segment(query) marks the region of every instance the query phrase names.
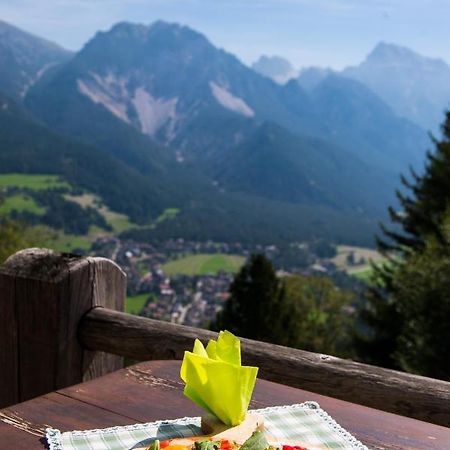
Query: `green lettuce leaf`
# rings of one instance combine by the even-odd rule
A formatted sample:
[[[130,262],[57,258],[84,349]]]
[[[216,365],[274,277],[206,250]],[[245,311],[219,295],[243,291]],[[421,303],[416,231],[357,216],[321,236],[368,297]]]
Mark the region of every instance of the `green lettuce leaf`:
[[[266,439],[264,433],[261,431],[255,431],[250,438],[247,439],[241,447],[240,450],[264,450],[268,448],[269,444]]]

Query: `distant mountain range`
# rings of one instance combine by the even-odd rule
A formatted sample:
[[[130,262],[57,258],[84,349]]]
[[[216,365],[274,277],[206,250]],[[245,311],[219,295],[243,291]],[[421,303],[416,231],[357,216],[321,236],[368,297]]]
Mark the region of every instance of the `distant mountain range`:
[[[37,148],[31,138],[20,143],[21,153],[0,143],[0,155],[7,154],[8,165],[0,165],[0,171],[38,171],[37,159],[45,159],[46,172],[78,177],[78,184],[82,187],[84,172],[89,180],[99,179],[92,190],[100,193],[111,208],[131,215],[134,221],[143,223],[169,206],[182,210],[170,223],[137,232],[142,237],[184,237],[204,239],[300,240],[319,236],[342,242],[368,243],[379,219],[393,200],[399,174],[411,165],[420,169],[428,143],[425,131],[406,119],[399,117],[383,99],[361,82],[340,74],[312,72],[281,85],[242,64],[236,57],[215,47],[202,35],[187,27],[158,21],[150,26],[120,23],[107,32],[99,32],[77,53],[73,55],[7,25],[8,34],[0,34],[0,61],[9,52],[16,55],[25,52],[21,39],[25,36],[29,47],[53,49],[30,69],[28,78],[16,78],[14,89],[8,85],[11,75],[0,72],[0,89],[23,106],[8,100],[5,115],[0,115],[0,142],[10,129],[34,129],[53,143]],[[54,150],[56,157],[49,161],[48,148],[71,148],[69,159],[77,169],[70,173],[65,168],[64,150]],[[115,195],[107,193],[108,184],[114,184]],[[9,115],[10,108],[20,110],[20,115]],[[19,72],[21,58],[15,59]]]
[[[450,66],[441,59],[425,57],[405,47],[380,41],[361,64],[346,68],[340,72],[336,72],[328,68],[311,67],[302,69],[298,76],[289,61],[279,57],[267,57],[263,55],[252,67],[262,74],[279,82],[284,82],[296,78],[303,88],[309,90],[313,89],[329,75],[346,77],[360,82],[370,89],[393,109],[394,113],[415,123],[428,131],[436,132],[444,118],[444,111],[450,108]]]
[[[428,130],[435,131],[444,120],[444,110],[450,108],[450,66],[440,59],[427,58],[416,53],[407,48],[390,44],[380,43],[374,49],[360,65],[345,69],[342,74],[365,84],[384,100],[398,115],[406,118],[420,125]]]

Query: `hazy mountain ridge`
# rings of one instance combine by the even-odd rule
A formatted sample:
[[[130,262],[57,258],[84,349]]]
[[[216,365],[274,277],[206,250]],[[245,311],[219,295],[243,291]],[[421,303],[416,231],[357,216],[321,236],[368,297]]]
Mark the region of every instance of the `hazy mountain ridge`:
[[[405,47],[381,42],[372,51],[362,63],[357,66],[349,67],[342,71],[342,75],[355,79],[365,84],[390,105],[397,114],[413,121],[428,130],[436,131],[444,116],[444,110],[450,108],[450,66],[442,60],[423,56]]]
[[[261,55],[258,60],[254,62],[251,66],[252,69],[260,74],[272,79],[279,84],[283,84],[290,80],[298,75],[298,71],[296,71],[290,62],[286,59],[279,56],[271,56]]]
[[[25,32],[7,23],[0,20],[0,65],[2,68],[2,73],[0,77],[0,90],[7,93],[11,97],[17,100],[22,99],[28,90],[43,74],[46,70],[55,65],[71,58],[71,52],[70,52],[53,43]]]
[[[307,91],[310,91],[317,87],[318,83],[319,84],[330,75],[336,75],[336,72],[331,69],[327,68],[312,67],[308,67],[300,71],[300,72],[296,80],[301,87]]]
[[[361,158],[371,166],[378,167],[397,176],[401,172],[405,172],[410,165],[420,172],[422,168],[425,151],[429,144],[429,140],[425,132],[413,123],[396,115],[388,105],[362,83],[331,73],[324,77],[310,92],[310,97],[319,109],[318,113],[322,121],[326,124],[324,136],[328,140],[340,145]]]
[[[383,215],[386,199],[392,197],[395,185],[391,177],[365,164],[338,146],[333,146],[319,139],[295,135],[277,124],[266,122],[256,129],[254,133],[234,149],[232,153],[224,156],[227,160],[217,165],[216,179],[230,188],[250,193],[268,199],[312,206],[321,205],[338,210],[346,211],[350,214],[360,213],[372,217]],[[378,186],[377,190],[373,189],[375,182]]]

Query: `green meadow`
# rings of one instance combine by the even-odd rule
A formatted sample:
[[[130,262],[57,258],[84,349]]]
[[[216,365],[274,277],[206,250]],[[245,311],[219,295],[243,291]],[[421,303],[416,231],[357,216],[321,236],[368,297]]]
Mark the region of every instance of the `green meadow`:
[[[162,266],[162,270],[169,275],[182,274],[191,276],[196,275],[215,274],[221,271],[225,272],[234,273],[238,271],[242,267],[245,262],[245,258],[237,255],[219,254],[198,254],[194,255],[191,255],[178,259],[170,261]]]
[[[41,174],[37,175],[11,173],[6,174],[0,174],[0,188],[11,187],[26,188],[36,190],[42,190],[56,188],[68,188],[71,186],[66,182],[61,180],[58,176],[54,175]]]

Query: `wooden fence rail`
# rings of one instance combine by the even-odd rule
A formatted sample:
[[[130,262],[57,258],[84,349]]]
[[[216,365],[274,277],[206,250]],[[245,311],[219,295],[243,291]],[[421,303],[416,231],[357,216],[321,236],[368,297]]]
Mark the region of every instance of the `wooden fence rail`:
[[[329,356],[241,338],[243,360],[245,364],[259,366],[259,376],[265,379],[383,410],[443,425],[450,426],[450,383],[442,381],[377,367]],[[204,330],[159,321],[96,307],[85,315],[80,323],[79,334],[83,346],[90,349],[95,349],[140,360],[157,359],[181,359],[185,350],[192,348],[193,340],[197,337],[205,343],[209,339],[216,337],[216,333]]]
[[[56,254],[47,250],[30,249],[14,254],[0,270],[0,342],[5,343],[0,349],[1,380],[0,385],[0,406],[15,403],[53,390],[107,373],[120,367],[124,356],[138,360],[159,359],[181,359],[185,350],[191,348],[196,337],[204,342],[217,335],[212,332],[135,316],[123,313],[126,279],[119,267],[111,261],[101,258],[85,258]],[[243,363],[260,367],[259,377],[299,388],[450,427],[450,383],[358,363],[333,357],[246,339],[242,339]]]

